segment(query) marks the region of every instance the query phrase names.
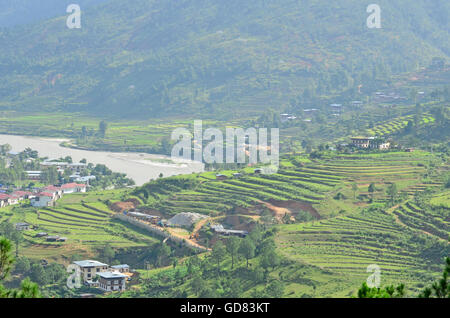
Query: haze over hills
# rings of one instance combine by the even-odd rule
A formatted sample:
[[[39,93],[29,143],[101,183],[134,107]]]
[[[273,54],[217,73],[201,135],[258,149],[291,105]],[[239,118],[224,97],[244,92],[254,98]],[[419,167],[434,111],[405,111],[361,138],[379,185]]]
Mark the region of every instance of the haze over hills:
[[[380,0],[382,28],[369,28],[367,6],[372,2],[309,0],[95,0],[73,1],[81,5],[81,29],[67,28],[66,0],[0,0],[0,240],[2,259],[15,259],[9,275],[0,275],[0,296],[42,297],[216,298],[417,297],[448,295],[449,257],[442,277],[442,260],[450,253],[450,42],[448,18],[449,0]],[[65,267],[70,264],[80,266],[83,284],[73,286],[78,270],[71,274]],[[232,139],[228,128],[241,128],[245,136]],[[86,273],[81,264],[100,265]],[[180,153],[196,162],[178,161]]]
[[[355,0],[348,0],[336,2],[283,0],[277,1],[221,1],[217,0],[173,1],[135,0],[132,5],[116,0],[111,0],[95,7],[82,8],[82,30],[71,30],[66,27],[65,7],[60,12],[60,17],[44,21],[31,26],[3,29],[0,35],[0,110],[83,112],[140,118],[187,114],[224,118],[253,115],[270,108],[281,109],[300,96],[307,95],[328,96],[357,96],[357,88],[360,84],[364,93],[368,93],[393,74],[416,70],[421,66],[428,66],[434,56],[448,59],[450,53],[449,32],[447,15],[450,8],[449,1],[415,1],[413,6],[407,0],[391,1],[379,1],[382,11],[382,29],[367,29],[367,3]]]

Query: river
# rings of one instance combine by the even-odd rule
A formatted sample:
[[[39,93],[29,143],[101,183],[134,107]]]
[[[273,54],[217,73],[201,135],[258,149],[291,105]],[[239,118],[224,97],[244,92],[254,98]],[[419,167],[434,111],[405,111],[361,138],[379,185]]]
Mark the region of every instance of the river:
[[[13,152],[18,152],[22,151],[26,148],[30,148],[39,152],[39,157],[47,157],[51,159],[57,159],[62,157],[71,156],[74,162],[78,162],[83,159],[86,159],[88,163],[99,164],[104,164],[109,168],[115,172],[125,173],[136,182],[136,185],[141,185],[152,179],[156,179],[162,173],[165,177],[182,174],[189,174],[193,172],[199,172],[203,171],[203,164],[195,162],[176,163],[172,162],[168,156],[139,153],[126,153],[95,151],[91,151],[68,148],[60,146],[60,143],[68,140],[50,138],[4,135],[0,135],[0,144],[11,144]]]

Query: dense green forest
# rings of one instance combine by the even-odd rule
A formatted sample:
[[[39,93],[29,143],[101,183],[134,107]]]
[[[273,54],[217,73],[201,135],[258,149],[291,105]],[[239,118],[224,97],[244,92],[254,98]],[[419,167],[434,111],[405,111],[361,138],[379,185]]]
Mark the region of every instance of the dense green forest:
[[[191,114],[218,119],[254,115],[269,108],[280,109],[319,97],[334,96],[358,97],[358,87],[367,95],[381,83],[385,83],[391,75],[415,70],[431,64],[433,58],[440,57],[447,61],[450,52],[447,14],[450,4],[446,1],[415,1],[413,6],[407,1],[379,1],[382,11],[382,29],[367,29],[367,4],[354,0],[324,3],[320,1],[224,1],[212,0],[180,1],[134,1],[132,6],[122,1],[110,0],[103,4],[82,11],[82,29],[70,30],[65,25],[65,11],[60,12],[60,16],[35,25],[0,30],[0,110],[85,112],[130,117],[180,115]]]

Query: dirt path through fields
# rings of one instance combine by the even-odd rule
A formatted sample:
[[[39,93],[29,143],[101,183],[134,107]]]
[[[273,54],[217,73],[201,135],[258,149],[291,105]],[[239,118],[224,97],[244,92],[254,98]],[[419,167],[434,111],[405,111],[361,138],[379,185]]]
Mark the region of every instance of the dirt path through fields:
[[[282,219],[286,214],[290,216],[291,220],[295,220],[292,214],[292,213],[293,212],[288,209],[283,207],[279,207],[272,204],[268,202],[262,202],[261,200],[261,203],[274,213],[275,218],[279,221],[283,220]]]

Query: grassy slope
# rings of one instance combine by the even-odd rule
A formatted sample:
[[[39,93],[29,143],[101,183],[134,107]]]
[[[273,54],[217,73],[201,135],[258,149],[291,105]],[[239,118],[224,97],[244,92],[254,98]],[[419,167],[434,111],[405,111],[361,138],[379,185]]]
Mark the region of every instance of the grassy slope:
[[[119,191],[105,191],[82,194],[75,194],[67,195],[57,203],[56,208],[43,208],[39,209],[20,207],[10,207],[0,210],[1,221],[8,220],[13,223],[25,221],[39,228],[35,230],[24,232],[25,240],[20,249],[21,254],[30,258],[43,259],[65,263],[69,262],[73,254],[83,257],[94,257],[105,244],[109,244],[114,248],[126,248],[152,245],[158,241],[139,230],[111,218],[113,213],[104,202],[108,200],[114,201],[120,198],[123,193]],[[36,233],[45,232],[51,235],[58,235],[69,239],[64,243],[47,243],[44,238],[34,238]]]
[[[371,274],[366,272],[367,265],[376,264],[381,267],[383,284],[405,282],[412,295],[441,271],[442,256],[448,255],[449,209],[437,212],[426,206],[419,208],[409,199],[405,204],[389,209],[383,207],[388,200],[385,192],[389,184],[395,182],[401,192],[407,198],[415,194],[438,190],[443,186],[439,171],[445,168],[437,157],[429,153],[418,151],[412,153],[397,152],[387,153],[341,155],[317,160],[289,160],[275,176],[251,176],[223,181],[215,181],[207,174],[188,177],[201,180],[193,189],[183,190],[174,188],[152,192],[148,200],[149,206],[169,214],[181,212],[195,212],[226,216],[238,207],[246,207],[249,213],[258,213],[257,209],[251,208],[258,202],[271,199],[277,202],[297,200],[311,202],[323,219],[300,224],[278,225],[279,232],[276,237],[278,251],[288,263],[271,272],[271,277],[281,279],[286,285],[286,297],[300,297],[304,295],[327,296],[348,296]],[[370,183],[375,183],[374,205],[379,208],[369,211],[362,209],[369,206],[367,189]],[[429,164],[437,165],[437,172],[427,175],[427,183],[422,182]],[[446,199],[445,195],[437,195],[430,201],[435,205]],[[359,186],[354,200],[351,185],[354,181]],[[407,218],[401,215],[406,208],[413,214]],[[335,200],[336,193],[342,193],[345,199]],[[263,288],[249,284],[251,290]],[[315,200],[305,196],[313,194]],[[298,167],[298,161],[306,162]]]

